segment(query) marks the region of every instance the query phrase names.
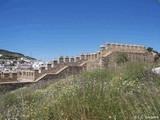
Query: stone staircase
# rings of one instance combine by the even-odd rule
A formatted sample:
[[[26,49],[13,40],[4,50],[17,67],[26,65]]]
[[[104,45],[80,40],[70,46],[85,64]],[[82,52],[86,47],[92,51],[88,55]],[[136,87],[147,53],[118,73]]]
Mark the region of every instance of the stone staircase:
[[[40,81],[44,79],[46,79],[47,75],[48,76],[52,76],[52,78],[50,77],[50,79],[57,78],[60,78],[58,77],[63,76],[69,74],[73,74],[71,73],[77,74],[83,70],[86,69],[87,62],[85,61],[79,61],[81,62],[69,63],[63,63],[59,64],[48,70],[46,70],[39,74],[36,78],[34,82]]]

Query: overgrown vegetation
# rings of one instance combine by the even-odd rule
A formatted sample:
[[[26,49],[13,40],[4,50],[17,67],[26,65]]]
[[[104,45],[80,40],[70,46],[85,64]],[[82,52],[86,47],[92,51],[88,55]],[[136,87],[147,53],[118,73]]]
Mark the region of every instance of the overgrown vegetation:
[[[132,120],[143,119],[151,117],[158,117],[160,112],[160,77],[154,74],[150,70],[150,66],[146,64],[140,63],[138,64],[130,64],[113,69],[96,70],[84,73],[78,76],[71,76],[63,80],[53,83],[52,82],[35,85],[28,87],[22,88],[18,90],[8,93],[0,97],[0,119],[4,120],[8,119],[15,120],[13,119],[24,120],[87,120],[105,120],[109,119],[114,120]]]
[[[150,46],[149,48],[148,46],[147,51],[151,53],[151,52],[156,54],[155,58],[155,62],[160,61],[160,53],[152,48]]]
[[[118,64],[123,64],[127,62],[128,60],[129,62],[129,59],[127,53],[120,53],[117,55],[116,62]]]

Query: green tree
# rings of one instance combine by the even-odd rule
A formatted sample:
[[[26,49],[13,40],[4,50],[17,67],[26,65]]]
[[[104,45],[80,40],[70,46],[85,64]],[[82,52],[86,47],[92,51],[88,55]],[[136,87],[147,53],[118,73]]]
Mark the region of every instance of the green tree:
[[[153,48],[149,47],[147,49],[148,52],[153,52]]]
[[[148,46],[147,51],[151,53],[151,52],[156,53],[154,61],[156,62],[160,60],[160,53],[152,48],[150,46],[149,48]]]
[[[119,64],[124,63],[128,61],[129,61],[127,53],[119,53],[116,58],[116,63]]]

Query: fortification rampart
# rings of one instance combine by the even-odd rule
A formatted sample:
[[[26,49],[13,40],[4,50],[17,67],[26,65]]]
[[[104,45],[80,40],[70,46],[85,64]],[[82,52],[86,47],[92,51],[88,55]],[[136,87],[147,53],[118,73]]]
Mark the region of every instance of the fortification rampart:
[[[69,58],[67,55],[65,58],[62,56],[61,55],[57,61],[57,59],[53,60],[53,62],[52,63],[48,63],[47,66],[48,67],[43,66],[38,70],[18,71],[18,80],[19,82],[28,81],[34,81],[36,80],[45,74],[55,73],[55,74],[62,69],[67,66],[79,66],[87,60],[85,59],[84,55],[81,55],[81,57],[78,56],[74,58],[73,56]]]
[[[128,52],[137,53],[145,53],[146,51],[146,50],[145,46],[135,45],[126,44],[112,43],[107,43],[106,46],[102,46],[104,45],[100,46],[101,55],[105,55],[107,52],[112,51]]]
[[[25,86],[28,85],[40,83],[40,84],[47,81],[55,81],[59,79],[65,78],[67,76],[72,75],[76,75],[80,73],[84,70],[86,69],[86,63],[83,64],[79,66],[70,66],[66,67],[57,73],[47,73],[43,75],[45,76],[40,77],[37,79],[35,80],[37,81],[28,82],[30,81],[26,82],[14,82],[4,83],[0,83],[0,94],[5,92],[17,89]]]
[[[0,72],[0,82],[4,82],[13,81],[17,81],[17,72],[15,71],[2,71],[4,72]]]
[[[73,56],[69,57],[67,56],[65,57],[61,56],[57,59],[53,60],[53,62],[49,63],[45,66],[42,66],[40,69],[36,70],[30,70],[18,71],[17,74],[13,75],[9,74],[5,75],[8,77],[5,78],[8,78],[12,76],[14,80],[15,79],[19,81],[17,82],[27,82],[25,81],[32,82],[36,82],[40,80],[41,81],[45,80],[59,78],[57,77],[64,76],[67,72],[67,74],[77,72],[75,73],[79,73],[78,71],[98,68],[107,67],[112,67],[116,66],[116,64],[115,60],[117,56],[120,52],[127,53],[128,57],[130,62],[137,62],[141,61],[148,62],[154,62],[154,57],[151,53],[147,52],[146,48],[143,46],[135,45],[123,44],[111,43],[107,43],[106,46],[100,46],[100,50],[95,53],[80,54],[82,55],[74,57]],[[4,74],[0,74],[1,78],[2,78],[5,76]]]

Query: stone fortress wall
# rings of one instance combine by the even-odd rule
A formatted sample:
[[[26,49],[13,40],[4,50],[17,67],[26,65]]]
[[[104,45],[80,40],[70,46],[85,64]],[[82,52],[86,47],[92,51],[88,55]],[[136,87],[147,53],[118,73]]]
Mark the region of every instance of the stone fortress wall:
[[[98,52],[94,53],[82,54],[79,56],[74,57],[70,57],[66,56],[67,57],[60,56],[58,60],[53,60],[53,62],[47,64],[47,67],[41,67],[40,70],[36,70],[20,71],[17,72],[17,81],[20,82],[24,82],[28,81],[29,82],[33,82],[45,79],[47,79],[46,76],[50,76],[50,78],[55,78],[55,76],[59,76],[59,74],[72,73],[76,74],[73,70],[77,71],[78,74],[80,71],[93,69],[98,68],[108,67],[112,67],[116,66],[116,64],[115,60],[118,53],[127,53],[130,62],[139,62],[141,61],[151,63],[149,62],[154,62],[154,55],[148,52],[144,46],[134,45],[123,44],[111,43],[107,43],[106,46],[100,46],[100,50]]]
[[[17,80],[17,72],[13,71],[6,71],[4,72],[0,72],[0,82],[11,82]]]

